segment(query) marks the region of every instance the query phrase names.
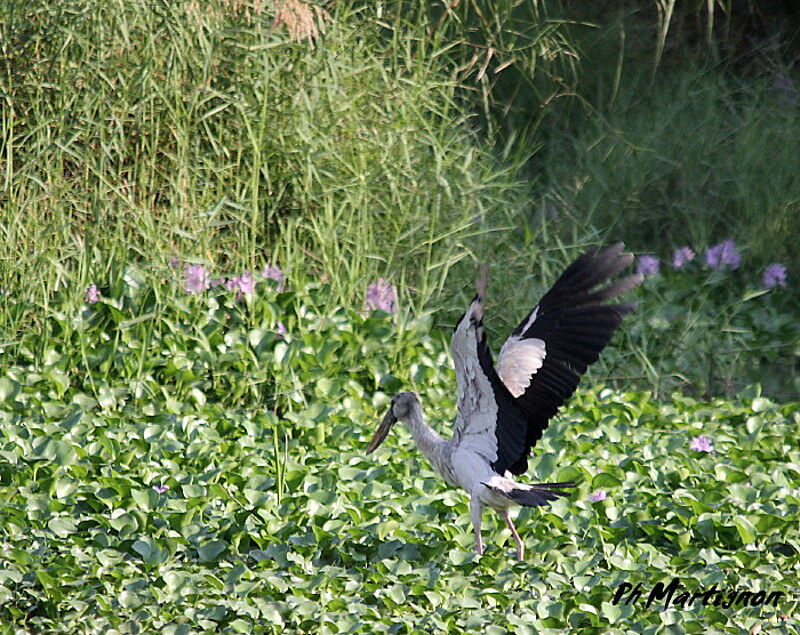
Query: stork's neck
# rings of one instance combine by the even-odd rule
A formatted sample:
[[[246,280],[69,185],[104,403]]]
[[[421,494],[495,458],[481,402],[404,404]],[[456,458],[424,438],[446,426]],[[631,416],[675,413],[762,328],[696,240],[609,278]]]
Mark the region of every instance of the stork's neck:
[[[417,402],[411,410],[410,414],[406,417],[402,419],[408,426],[418,448],[437,469],[440,469],[441,454],[442,448],[446,442],[442,439],[440,435],[427,424],[424,419],[421,407]]]

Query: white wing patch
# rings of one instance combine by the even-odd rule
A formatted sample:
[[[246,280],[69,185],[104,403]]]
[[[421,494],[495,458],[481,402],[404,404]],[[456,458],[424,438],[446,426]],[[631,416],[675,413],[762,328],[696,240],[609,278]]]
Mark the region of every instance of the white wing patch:
[[[529,329],[536,319],[538,314],[539,306],[537,305],[531,313],[523,326],[520,332],[521,335],[516,337],[520,337]]]
[[[530,384],[534,374],[542,367],[546,354],[546,346],[543,340],[536,338],[522,339],[518,336],[511,336],[503,345],[496,367],[497,373],[511,394],[516,398],[523,394]]]

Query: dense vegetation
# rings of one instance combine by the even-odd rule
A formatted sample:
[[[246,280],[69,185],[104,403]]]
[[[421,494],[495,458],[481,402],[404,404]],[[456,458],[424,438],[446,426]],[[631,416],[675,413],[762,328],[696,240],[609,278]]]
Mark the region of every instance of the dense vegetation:
[[[662,1],[655,17],[643,9],[581,17],[581,3],[469,1],[419,9],[416,3],[154,2],[68,1],[0,4],[0,551],[0,631],[251,632],[256,629],[338,632],[635,630],[645,632],[793,632],[800,584],[798,516],[800,303],[796,292],[800,258],[794,227],[800,204],[800,124],[793,62],[798,44],[775,30],[745,62],[725,56],[753,36],[755,15],[717,14],[709,33],[705,14]],[[454,408],[454,379],[447,350],[449,328],[470,297],[476,262],[491,263],[488,327],[495,348],[563,267],[586,246],[623,240],[640,256],[636,265],[649,276],[635,298],[640,305],[537,449],[529,479],[578,479],[576,495],[545,510],[522,510],[519,525],[530,550],[525,563],[515,563],[509,533],[486,514],[487,555],[475,558],[464,494],[447,489],[400,431],[375,457],[363,457],[364,444],[393,391],[417,389],[431,423],[445,429]],[[778,606],[628,606],[611,601],[623,582],[652,587],[677,577],[690,592],[721,588],[785,593]],[[367,287],[379,280],[395,302],[364,307]],[[700,29],[702,47],[670,47]]]
[[[444,487],[402,430],[374,456],[364,457],[364,447],[391,395],[402,386],[419,389],[429,418],[439,426],[454,412],[453,376],[444,339],[429,336],[429,323],[413,322],[400,328],[381,310],[364,317],[349,311],[323,312],[325,285],[278,292],[275,281],[261,280],[241,299],[223,286],[164,302],[129,269],[119,296],[98,301],[62,318],[63,336],[47,342],[41,363],[10,369],[0,383],[2,542],[5,563],[0,579],[3,622],[34,630],[144,632],[250,632],[254,629],[365,633],[442,631],[535,632],[618,627],[646,631],[697,632],[711,626],[734,632],[759,626],[771,632],[792,632],[797,604],[800,446],[794,433],[800,420],[797,404],[781,406],[752,392],[733,401],[700,402],[678,395],[659,403],[646,392],[618,392],[598,385],[581,392],[540,443],[529,473],[532,479],[574,479],[582,484],[574,496],[543,511],[522,510],[518,523],[530,548],[524,563],[516,563],[511,535],[493,515],[486,521],[487,555],[476,559],[465,495]],[[613,594],[622,582],[642,583],[647,590],[676,577],[693,592],[716,588],[785,593],[778,606],[695,607],[612,603]]]

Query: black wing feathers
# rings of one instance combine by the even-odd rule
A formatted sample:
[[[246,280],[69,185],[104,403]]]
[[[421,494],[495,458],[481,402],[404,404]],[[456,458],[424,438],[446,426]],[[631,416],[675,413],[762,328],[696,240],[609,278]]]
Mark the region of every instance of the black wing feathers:
[[[491,384],[498,410],[498,424],[495,429],[495,433],[497,441],[497,460],[490,466],[502,475],[508,468],[504,466],[517,461],[520,449],[525,447],[528,425],[525,414],[498,375],[495,369],[490,349],[484,331],[478,343],[478,357],[481,369]]]
[[[620,243],[606,249],[593,249],[585,253],[569,266],[540,301],[534,321],[528,326],[529,314],[512,334],[518,339],[538,338],[544,342],[546,353],[540,368],[533,374],[529,386],[514,401],[524,415],[526,422],[525,443],[514,448],[504,447],[504,442],[518,441],[518,434],[508,436],[500,430],[507,425],[504,419],[498,427],[498,460],[493,467],[502,474],[506,469],[516,475],[527,471],[527,456],[558,409],[574,392],[582,375],[590,364],[595,362],[626,314],[634,309],[633,303],[602,304],[641,284],[642,275],[631,275],[601,289],[594,289],[618,274],[631,264],[634,256],[622,252],[624,246]]]

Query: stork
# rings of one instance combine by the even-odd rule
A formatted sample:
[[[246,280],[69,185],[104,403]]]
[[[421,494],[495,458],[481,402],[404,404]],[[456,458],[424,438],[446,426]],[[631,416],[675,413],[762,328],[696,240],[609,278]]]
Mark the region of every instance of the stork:
[[[513,477],[526,473],[528,456],[561,405],[574,393],[581,375],[595,362],[626,314],[632,312],[634,304],[605,304],[642,283],[642,274],[630,275],[605,285],[633,262],[633,254],[625,253],[622,242],[604,249],[592,248],[571,264],[502,345],[496,366],[493,361],[482,322],[486,284],[486,269],[482,269],[474,299],[455,327],[450,346],[457,378],[457,410],[452,438],[445,440],[425,422],[418,395],[403,391],[392,398],[391,405],[366,449],[368,455],[378,448],[398,420],[407,424],[418,448],[450,486],[460,486],[470,494],[470,515],[475,534],[475,548],[479,556],[484,550],[481,532],[482,511],[486,505],[500,513],[515,539],[518,560],[524,558],[524,546],[509,512],[515,506],[537,507],[566,495],[575,482],[531,483],[516,482]]]

